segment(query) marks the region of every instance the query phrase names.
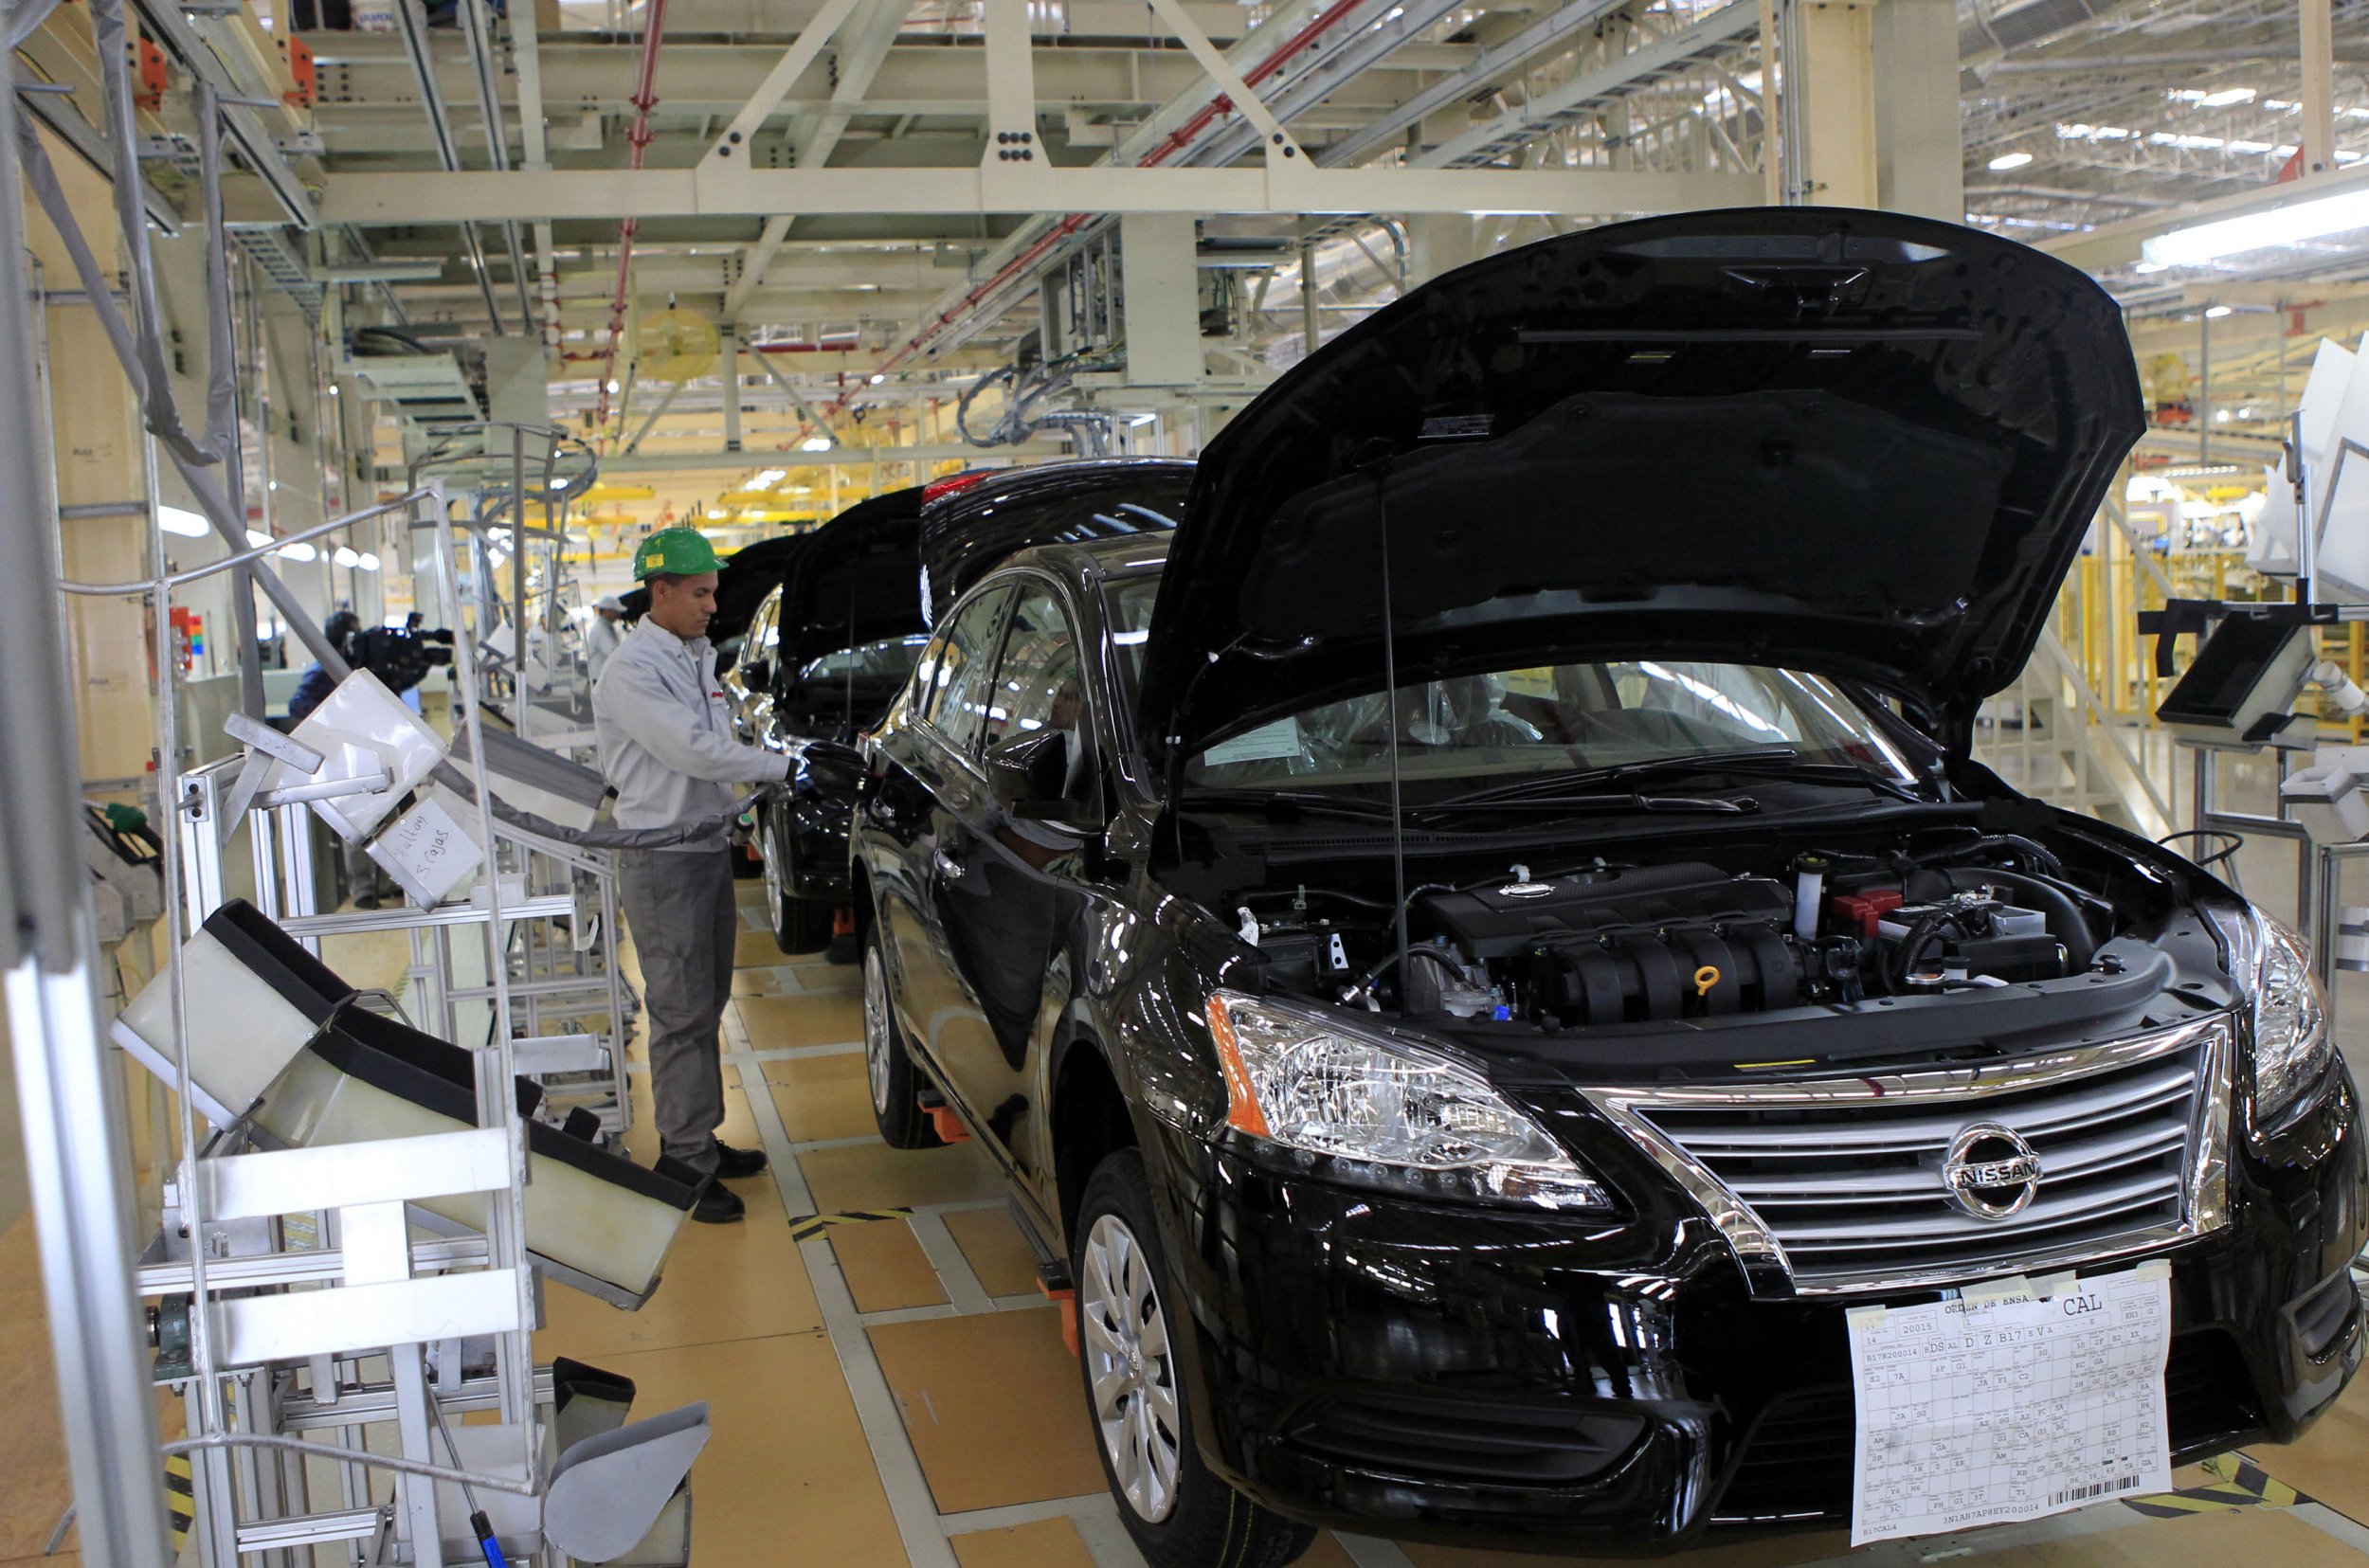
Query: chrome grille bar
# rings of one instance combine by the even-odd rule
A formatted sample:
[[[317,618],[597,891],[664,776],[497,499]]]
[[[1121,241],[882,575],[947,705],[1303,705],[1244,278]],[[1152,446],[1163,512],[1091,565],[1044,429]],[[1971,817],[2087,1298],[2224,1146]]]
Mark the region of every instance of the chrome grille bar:
[[[2220,1014],[2101,1045],[2070,1048],[2008,1062],[1896,1073],[1710,1086],[1596,1087],[1583,1092],[1698,1200],[1736,1253],[1757,1292],[1803,1294],[1928,1287],[2131,1254],[2216,1228],[2224,1219],[2231,1067],[2236,1035],[2230,1015]],[[1942,1177],[1953,1143],[1981,1123],[2010,1130],[2040,1163],[2021,1210],[1998,1217],[1966,1212]]]

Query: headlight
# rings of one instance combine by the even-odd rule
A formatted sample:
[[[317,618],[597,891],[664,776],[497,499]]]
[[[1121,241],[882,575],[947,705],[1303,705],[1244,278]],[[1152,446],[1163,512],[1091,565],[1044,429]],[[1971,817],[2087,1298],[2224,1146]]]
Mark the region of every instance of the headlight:
[[[2251,1009],[2253,1124],[2255,1132],[2274,1130],[2324,1073],[2334,1052],[2324,1007],[2304,944],[2292,931],[2251,907],[2243,912],[2215,913],[2215,922],[2230,939],[2233,972]]]
[[[1444,1197],[1501,1200],[1561,1210],[1606,1211],[1614,1207],[1604,1185],[1564,1153],[1533,1120],[1506,1102],[1476,1073],[1441,1056],[1350,1029],[1262,998],[1221,990],[1208,996],[1207,1018],[1227,1084],[1229,1125],[1251,1137],[1321,1159],[1326,1175]]]

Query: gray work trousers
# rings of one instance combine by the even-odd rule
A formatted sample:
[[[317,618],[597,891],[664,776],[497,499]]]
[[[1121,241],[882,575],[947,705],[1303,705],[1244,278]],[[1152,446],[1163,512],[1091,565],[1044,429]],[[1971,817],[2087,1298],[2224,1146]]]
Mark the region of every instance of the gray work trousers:
[[[714,1132],[723,1116],[719,1026],[731,991],[738,920],[728,849],[620,851],[621,900],[645,981],[650,1073],[656,1123],[663,1153],[711,1175],[718,1164]]]

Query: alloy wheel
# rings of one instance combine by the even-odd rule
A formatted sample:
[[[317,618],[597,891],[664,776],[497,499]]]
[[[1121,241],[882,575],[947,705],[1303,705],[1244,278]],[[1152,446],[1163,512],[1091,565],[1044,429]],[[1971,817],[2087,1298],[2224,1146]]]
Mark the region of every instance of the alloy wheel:
[[[763,880],[769,916],[778,928],[783,922],[785,886],[782,874],[778,865],[771,834],[766,831],[763,819],[759,818],[759,843]]]
[[[1077,1289],[1081,1343],[1095,1417],[1113,1476],[1131,1508],[1148,1523],[1162,1523],[1175,1506],[1183,1458],[1177,1378],[1163,1308],[1144,1245],[1119,1216],[1107,1213],[1095,1219],[1088,1234]]]
[[[877,942],[866,946],[864,956],[863,1018],[867,1074],[876,1113],[885,1116],[891,1109],[893,1042],[890,1008],[882,959]]]

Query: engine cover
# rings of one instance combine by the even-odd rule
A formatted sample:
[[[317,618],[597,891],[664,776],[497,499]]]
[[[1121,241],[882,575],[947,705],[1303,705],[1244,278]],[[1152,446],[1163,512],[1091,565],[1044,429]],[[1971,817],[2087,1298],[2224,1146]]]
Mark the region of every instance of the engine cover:
[[[1786,935],[1793,901],[1783,885],[1766,878],[1732,875],[1709,864],[1683,863],[1613,870],[1470,891],[1424,894],[1413,906],[1411,924],[1420,936],[1440,935],[1512,980],[1529,1013],[1575,1025],[1664,1020],[1794,1006],[1805,992],[1801,961]]]

